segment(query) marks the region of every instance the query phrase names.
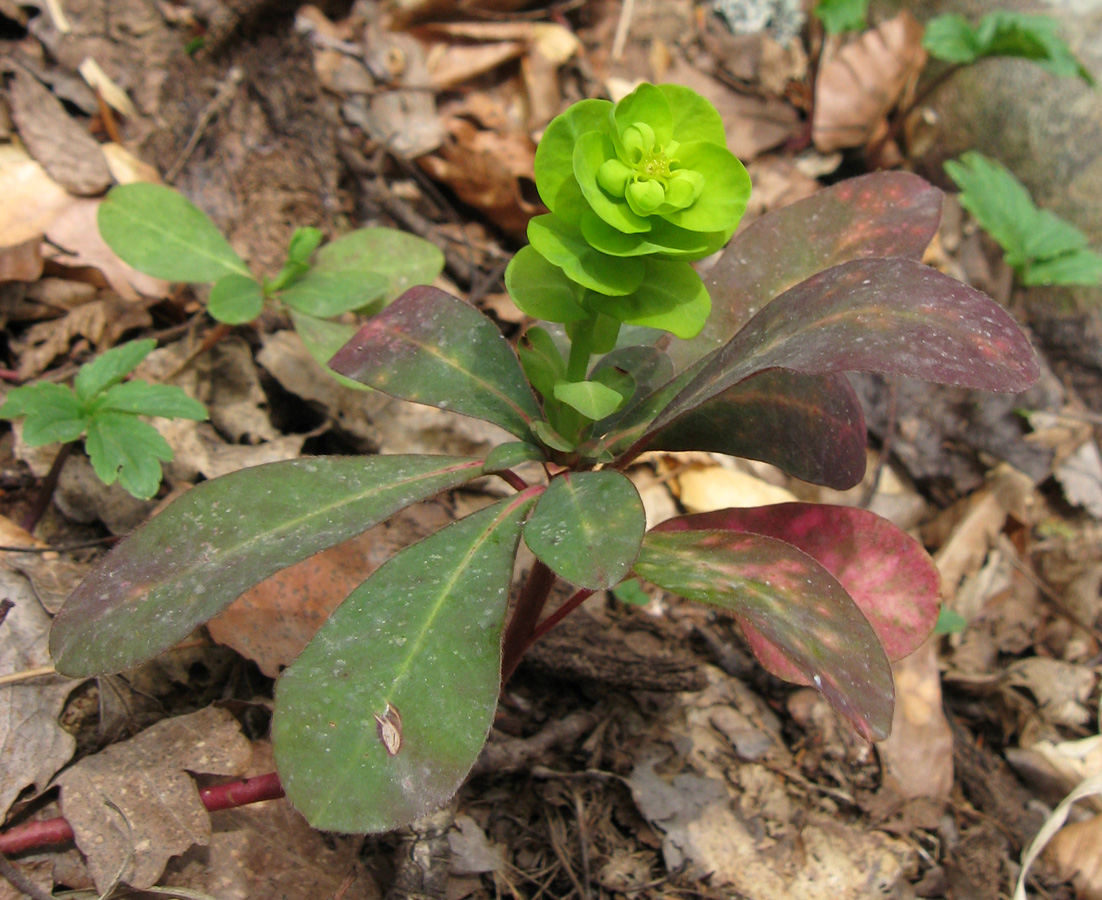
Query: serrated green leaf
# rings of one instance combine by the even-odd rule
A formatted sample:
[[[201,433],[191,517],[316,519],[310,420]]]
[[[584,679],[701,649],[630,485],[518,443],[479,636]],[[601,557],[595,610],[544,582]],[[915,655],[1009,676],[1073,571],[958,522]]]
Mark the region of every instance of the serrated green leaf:
[[[137,379],[110,387],[95,407],[97,414],[101,411],[111,410],[141,415],[202,421],[208,418],[207,410],[202,403],[188,396],[184,390],[174,385],[152,384]]]
[[[357,328],[353,325],[321,319],[291,310],[290,314],[292,323],[304,346],[312,358],[322,366],[328,375],[343,385],[362,392],[370,391],[368,387],[336,372],[328,366],[328,362],[337,352],[355,336]]]
[[[157,345],[153,338],[124,343],[105,352],[92,361],[83,365],[78,372],[74,380],[74,388],[76,395],[82,403],[88,403],[93,397],[119,382],[137,367]]]
[[[500,502],[447,527],[392,557],[344,601],[277,683],[273,736],[276,764],[288,798],[315,828],[358,833],[382,833],[426,815],[453,796],[475,761],[491,727],[501,687],[501,637],[521,523],[532,502],[535,490]]]
[[[97,477],[109,486],[118,480],[124,489],[139,499],[149,499],[156,493],[162,478],[161,461],[171,461],[173,454],[171,448],[155,428],[127,413],[104,411],[95,414],[88,423],[85,448]]]
[[[576,410],[589,419],[596,421],[614,413],[624,403],[624,396],[615,390],[599,382],[590,381],[566,382],[555,385],[553,390],[555,399]]]
[[[261,285],[252,277],[234,273],[222,277],[213,285],[208,300],[207,311],[215,320],[230,325],[244,324],[257,318],[263,309],[264,299]]]
[[[82,405],[72,390],[64,386],[47,382],[41,382],[11,390],[0,408],[0,418],[11,419],[24,418],[22,440],[30,447],[42,446],[57,442],[66,443],[77,440],[84,432],[87,422]]]
[[[1051,258],[1028,263],[1022,277],[1023,283],[1027,285],[1075,285],[1096,286],[1102,284],[1102,257],[1090,250],[1078,250]]]
[[[432,287],[414,287],[363,326],[353,339],[329,361],[332,369],[390,395],[489,421],[522,438],[528,436],[530,423],[542,417],[539,406],[526,381],[517,356],[491,320],[461,300]]]
[[[115,672],[138,664],[173,646],[198,626],[220,612],[249,587],[276,572],[359,533],[413,503],[482,475],[481,461],[457,457],[381,456],[298,459],[245,469],[197,485],[114,548],[102,564],[76,589],[54,620],[49,649],[59,672],[76,677]]]
[[[841,34],[851,31],[859,31],[867,28],[869,0],[819,0],[813,11],[815,16],[821,21],[826,32],[833,35]]]
[[[890,665],[871,627],[840,583],[820,563],[790,544],[764,535],[718,531],[697,530],[667,533],[653,531],[646,536],[634,569],[644,578],[687,599],[732,612],[742,623],[780,649],[803,677],[820,689],[833,707],[870,740],[886,738],[891,728],[895,690]]]
[[[594,590],[608,588],[620,582],[629,572],[636,559],[646,526],[646,519],[640,495],[627,477],[613,469],[593,472],[568,473],[553,479],[524,527],[525,542],[536,556],[557,574],[574,584]]]
[[[249,270],[208,216],[176,191],[166,186],[146,183],[117,185],[110,190],[99,207],[97,218],[100,235],[124,262],[149,275],[171,281],[211,283],[230,273],[251,277]]]

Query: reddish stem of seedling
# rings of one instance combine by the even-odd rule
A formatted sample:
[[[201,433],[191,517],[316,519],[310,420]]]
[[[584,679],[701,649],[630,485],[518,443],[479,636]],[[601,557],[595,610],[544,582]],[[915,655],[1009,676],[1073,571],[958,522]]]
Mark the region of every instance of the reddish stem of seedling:
[[[40,520],[48,508],[59,479],[62,468],[73,451],[74,443],[67,443],[62,445],[47,475],[42,484],[31,508],[23,519],[22,526],[28,533],[32,533]]]
[[[595,592],[588,589],[580,589],[566,601],[566,602],[537,626],[531,634],[528,645],[530,646],[561,622],[564,618],[576,609]]]
[[[266,800],[278,799],[285,795],[277,774],[273,772],[240,781],[200,789],[200,799],[208,811],[224,810]],[[45,846],[65,843],[73,839],[75,833],[65,818],[58,817],[47,820],[30,822],[12,828],[0,835],[0,854],[11,855]]]
[[[512,617],[507,627],[503,643],[502,674],[502,684],[507,683],[531,642],[543,609],[555,580],[555,575],[543,562],[536,560],[523,587]]]
[[[528,483],[511,470],[504,470],[495,473],[504,480],[517,491],[523,491],[529,487]]]

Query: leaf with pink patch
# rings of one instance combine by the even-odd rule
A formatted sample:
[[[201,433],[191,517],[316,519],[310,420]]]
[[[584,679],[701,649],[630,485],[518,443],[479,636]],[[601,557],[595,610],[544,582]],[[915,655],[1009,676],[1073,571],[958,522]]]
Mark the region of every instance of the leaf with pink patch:
[[[727,509],[668,520],[656,528],[660,531],[716,530],[762,534],[792,544],[819,562],[836,577],[870,623],[889,659],[898,660],[912,653],[931,633],[940,609],[940,578],[927,552],[917,541],[888,521],[863,509],[802,503],[785,503],[763,507],[742,509]],[[791,681],[798,673],[777,647],[764,647],[765,638],[758,634],[754,650],[769,670]]]
[[[890,731],[894,701],[894,687],[889,663],[873,629],[839,581],[816,560],[789,543],[759,534],[712,530],[652,531],[646,536],[634,570],[655,584],[695,602],[707,604],[733,613],[783,651],[787,659],[803,677],[818,687],[834,708],[870,739],[883,739]]]
[[[703,331],[690,341],[676,342],[668,351],[679,371],[728,342],[749,319],[775,297],[818,272],[850,260],[875,257],[907,257],[920,260],[939,226],[943,196],[940,191],[916,175],[900,172],[880,172],[844,181],[804,200],[762,216],[734,238],[704,280],[713,301],[713,311]]]
[[[656,450],[703,450],[765,461],[800,479],[842,490],[857,485],[865,472],[867,434],[862,406],[845,375],[810,376],[782,369],[772,369],[757,374],[731,388],[667,426],[650,440],[646,448]]]
[[[514,352],[492,321],[463,301],[434,287],[420,286],[410,289],[365,324],[355,336],[328,362],[331,368],[338,373],[394,397],[444,409],[491,422],[524,439],[529,435],[529,425],[543,417]]]

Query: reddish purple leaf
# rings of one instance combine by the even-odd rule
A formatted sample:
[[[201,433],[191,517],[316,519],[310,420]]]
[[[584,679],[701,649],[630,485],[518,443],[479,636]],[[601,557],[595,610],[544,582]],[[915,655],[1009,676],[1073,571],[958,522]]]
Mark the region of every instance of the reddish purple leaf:
[[[495,423],[520,438],[528,437],[530,423],[543,417],[515,354],[491,320],[461,300],[436,288],[421,286],[411,288],[371,320],[328,363],[336,372],[394,397],[446,409]]]
[[[696,375],[653,422],[651,430],[657,429],[765,368],[782,367],[813,375],[849,371],[868,371],[902,375],[978,389],[1015,393],[1026,390],[1039,376],[1038,365],[1030,343],[1011,316],[980,291],[908,258],[855,260],[822,272],[785,292],[756,315],[730,342],[702,363]]]
[[[685,415],[650,439],[648,449],[681,450],[704,450],[766,461],[803,480],[845,491],[859,482],[865,472],[867,434],[862,406],[845,375],[810,376],[782,369],[770,369],[750,377]]]
[[[838,580],[818,562],[791,544],[758,534],[714,530],[666,531],[648,532],[635,567],[636,572],[659,586],[693,601],[730,611],[778,647],[803,678],[817,686],[832,705],[869,739],[883,739],[890,731],[894,701],[894,688],[890,665],[872,628]]]
[[[755,313],[779,294],[822,270],[855,259],[878,257],[908,257],[919,260],[935,234],[941,217],[942,193],[918,176],[901,172],[880,172],[844,181],[804,200],[761,217],[735,237],[704,281],[713,300],[713,312],[700,335],[691,340],[675,342],[669,351],[679,371],[728,342]]]
[[[728,509],[671,519],[658,526],[657,531],[718,530],[762,534],[792,544],[819,562],[836,577],[870,623],[889,659],[898,660],[910,654],[925,640],[934,627],[940,608],[940,578],[929,556],[919,543],[888,521],[863,509],[802,503],[785,503],[758,508]],[[755,652],[770,671],[791,681],[796,672],[778,647],[765,647],[760,634],[757,641],[751,639]]]

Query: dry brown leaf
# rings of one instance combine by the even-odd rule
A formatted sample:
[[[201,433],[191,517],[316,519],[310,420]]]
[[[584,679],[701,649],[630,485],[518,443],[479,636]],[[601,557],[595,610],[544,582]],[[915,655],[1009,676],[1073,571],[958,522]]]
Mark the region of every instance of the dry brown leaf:
[[[464,202],[478,209],[495,225],[512,236],[519,238],[525,235],[528,221],[544,209],[534,198],[534,161],[535,145],[527,135],[519,133],[501,133],[480,130],[464,119],[455,117],[448,120],[445,126],[450,137],[435,155],[423,157],[418,161],[431,176],[448,184]]]
[[[356,537],[319,553],[279,572],[247,591],[220,615],[207,624],[212,638],[254,661],[267,676],[275,677],[294,660],[336,607],[369,575],[398,550],[450,523],[453,518],[444,503],[432,502],[417,505]]]
[[[0,247],[11,247],[40,237],[60,211],[73,202],[72,196],[48,175],[45,169],[27,154],[24,149],[15,145],[0,145],[0,194],[5,200],[0,206]]]
[[[1092,693],[1097,678],[1090,668],[1051,658],[1033,656],[1013,662],[1006,671],[1007,682],[1014,686],[1026,688],[1036,699],[1040,716],[1047,723],[1059,726],[1072,727],[1085,725],[1090,719],[1092,714],[1084,705]]]
[[[1102,900],[1102,852],[1098,852],[1102,844],[1102,814],[1086,821],[1073,823],[1062,828],[1047,846],[1046,855],[1062,879],[1074,882],[1079,900]]]
[[[210,817],[201,801],[196,784],[187,772],[240,776],[247,770],[253,751],[230,712],[210,706],[192,714],[163,720],[125,742],[112,745],[78,763],[60,777],[62,812],[74,830],[76,843],[86,857],[98,890],[105,890],[122,870],[122,880],[139,889],[154,885],[159,879],[169,858],[184,852],[194,845],[208,845],[211,835]]]
[[[11,281],[34,282],[40,277],[43,269],[43,261],[41,253],[41,240],[36,236],[20,244],[0,250],[0,283]]]
[[[56,215],[44,231],[51,244],[45,255],[54,262],[69,267],[89,266],[98,270],[113,290],[126,300],[137,301],[144,296],[158,299],[168,297],[171,291],[170,283],[150,276],[133,269],[117,257],[100,235],[97,222],[100,200],[76,199]]]
[[[689,512],[706,512],[730,507],[745,508],[797,500],[792,493],[784,488],[773,485],[753,475],[717,465],[706,467],[695,466],[680,473],[675,479],[679,488],[681,502]]]
[[[23,382],[42,373],[56,357],[68,355],[70,341],[82,336],[98,347],[111,347],[128,330],[148,327],[153,323],[144,303],[132,303],[110,296],[106,299],[91,302],[76,308],[59,319],[37,324],[29,328],[19,348],[19,376]]]
[[[71,757],[76,745],[75,739],[58,724],[58,717],[76,682],[58,675],[38,677],[30,682],[0,685],[0,758],[4,761],[0,769],[0,818],[4,817],[14,800],[29,785],[41,790]],[[51,620],[37,598],[29,579],[4,566],[0,570],[0,597],[15,603],[0,626],[0,673],[8,674],[49,665],[48,636]],[[21,538],[17,542],[20,546],[34,543]]]
[[[886,773],[893,778],[900,793],[907,798],[923,797],[944,798],[949,797],[953,784],[953,736],[943,708],[936,637],[926,641],[915,653],[893,664],[893,673],[896,685],[896,703],[890,737],[878,743],[877,748]]]
[[[111,176],[100,146],[86,131],[70,117],[59,100],[32,75],[22,68],[17,68],[8,93],[12,118],[29,152],[59,184],[71,193],[80,196],[90,196],[104,192],[111,183]]]
[[[435,44],[429,51],[426,61],[433,84],[437,89],[444,90],[460,85],[523,55],[527,50],[526,44],[517,41],[470,44]]]
[[[923,26],[905,11],[876,28],[865,32],[823,61],[817,77],[812,136],[815,146],[822,152],[864,145],[884,123],[888,114],[896,105],[907,86],[915,81],[925,65],[927,55],[921,43],[924,31]]]

